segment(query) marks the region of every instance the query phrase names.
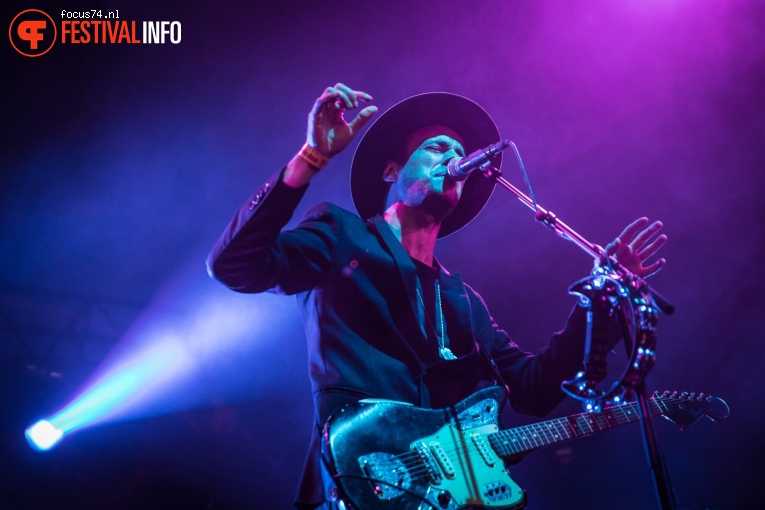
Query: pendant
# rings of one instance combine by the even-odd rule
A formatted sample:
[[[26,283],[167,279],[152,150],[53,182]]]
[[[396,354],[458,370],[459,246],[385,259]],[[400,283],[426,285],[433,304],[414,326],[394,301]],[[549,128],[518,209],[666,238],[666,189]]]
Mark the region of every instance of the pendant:
[[[441,358],[445,360],[456,360],[457,358],[448,347],[440,347],[439,352]]]

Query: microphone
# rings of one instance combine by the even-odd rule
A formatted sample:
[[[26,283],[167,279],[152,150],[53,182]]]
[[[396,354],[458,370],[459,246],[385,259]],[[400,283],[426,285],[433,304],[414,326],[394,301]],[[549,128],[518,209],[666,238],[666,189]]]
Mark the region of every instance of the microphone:
[[[454,158],[449,161],[447,167],[447,175],[454,180],[461,181],[467,179],[469,174],[477,170],[481,170],[488,166],[494,157],[509,146],[510,142],[507,138],[483,149],[474,152],[463,158]]]

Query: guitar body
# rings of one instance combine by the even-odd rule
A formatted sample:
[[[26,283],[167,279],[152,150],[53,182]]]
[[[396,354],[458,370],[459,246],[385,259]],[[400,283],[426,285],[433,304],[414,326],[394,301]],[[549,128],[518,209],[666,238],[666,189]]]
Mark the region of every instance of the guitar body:
[[[479,391],[452,407],[441,409],[424,409],[396,401],[367,399],[348,406],[331,417],[324,429],[325,452],[333,469],[333,477],[345,502],[355,508],[367,510],[418,509],[519,509],[525,506],[525,493],[508,475],[503,461],[489,445],[488,435],[498,431],[498,413],[505,394],[500,387],[490,387]]]

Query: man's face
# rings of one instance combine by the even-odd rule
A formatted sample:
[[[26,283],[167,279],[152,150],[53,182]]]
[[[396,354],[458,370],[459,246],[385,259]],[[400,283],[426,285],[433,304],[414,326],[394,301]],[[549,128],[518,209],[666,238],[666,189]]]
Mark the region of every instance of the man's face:
[[[442,220],[452,211],[461,197],[464,181],[456,181],[447,177],[447,164],[452,159],[466,156],[458,134],[444,126],[429,126],[413,132],[406,140],[406,152],[410,157],[401,167],[395,166],[386,170],[385,178],[392,182],[391,192],[392,198],[412,207],[424,206],[429,208],[434,215]]]

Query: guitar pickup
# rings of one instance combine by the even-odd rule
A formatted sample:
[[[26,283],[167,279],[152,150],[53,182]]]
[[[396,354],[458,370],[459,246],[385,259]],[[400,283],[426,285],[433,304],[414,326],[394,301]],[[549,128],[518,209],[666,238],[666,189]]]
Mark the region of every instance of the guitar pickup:
[[[495,465],[489,446],[485,439],[484,435],[477,433],[471,433],[470,437],[487,466],[492,467]]]
[[[441,468],[442,472],[450,479],[455,479],[456,471],[453,464],[449,458],[442,445],[437,441],[430,441],[429,448],[431,453]]]

